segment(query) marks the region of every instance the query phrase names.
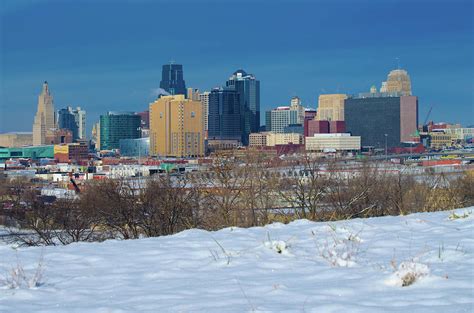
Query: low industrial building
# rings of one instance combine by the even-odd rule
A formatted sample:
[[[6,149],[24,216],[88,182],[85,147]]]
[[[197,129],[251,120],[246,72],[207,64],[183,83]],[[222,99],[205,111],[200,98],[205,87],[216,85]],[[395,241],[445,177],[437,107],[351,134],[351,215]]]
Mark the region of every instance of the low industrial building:
[[[307,151],[334,151],[338,152],[347,151],[359,151],[361,148],[361,136],[352,136],[347,133],[335,133],[331,134],[315,134],[311,137],[305,137],[305,147]]]
[[[31,146],[33,142],[33,136],[31,132],[10,132],[12,133],[8,133],[0,134],[0,147],[10,148],[17,147],[27,146]]]
[[[33,146],[17,148],[0,148],[0,160],[15,159],[30,159],[34,160],[41,159],[55,159],[56,161],[65,163],[70,162],[77,163],[88,159],[88,146],[84,143],[69,143],[71,144],[57,145],[53,145]]]
[[[451,135],[453,140],[462,142],[466,142],[473,139],[474,137],[474,128],[446,128],[445,131],[446,134]]]
[[[429,134],[430,142],[429,146],[433,149],[440,149],[453,146],[453,140],[454,142],[455,135],[445,133],[444,131],[441,131],[437,132],[430,132]]]
[[[303,135],[299,133],[283,133],[265,132],[260,133],[253,133],[249,135],[249,142],[250,146],[259,147],[272,147],[277,145],[281,145],[296,144],[294,145],[302,144],[303,139]]]
[[[17,148],[0,148],[0,159],[21,158],[37,159],[44,158],[54,158],[54,145],[48,145],[44,146],[33,146]]]

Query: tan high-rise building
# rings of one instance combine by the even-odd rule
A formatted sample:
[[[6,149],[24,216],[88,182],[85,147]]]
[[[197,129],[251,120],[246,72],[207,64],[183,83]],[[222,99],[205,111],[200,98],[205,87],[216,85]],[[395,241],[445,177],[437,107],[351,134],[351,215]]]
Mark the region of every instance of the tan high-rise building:
[[[187,88],[187,99],[193,100],[195,101],[199,101],[200,99],[200,94],[199,89],[191,88]]]
[[[317,113],[316,120],[339,121],[344,121],[344,100],[348,98],[346,94],[324,94],[319,96],[318,103],[318,108]]]
[[[98,122],[94,124],[92,130],[92,141],[95,142],[95,149],[98,151],[100,151],[100,122]]]
[[[171,96],[163,96],[150,104],[150,154],[156,156],[187,157],[204,156],[204,123],[202,111],[202,105],[200,101],[196,101],[189,99],[185,99],[184,95],[175,95]]]
[[[56,128],[55,114],[53,102],[53,98],[50,93],[47,82],[45,80],[42,91],[38,98],[38,105],[37,112],[35,116],[33,127],[33,145],[41,145],[46,144],[46,135],[47,131]]]
[[[290,102],[290,109],[292,110],[296,110],[298,111],[297,118],[297,124],[303,124],[304,122],[304,114],[305,110],[301,103],[301,99],[299,97],[295,96],[294,98],[293,96]]]
[[[407,71],[400,69],[395,70],[391,70],[388,76],[386,83],[386,92],[391,93],[399,93],[403,96],[412,96],[411,87],[411,81]]]

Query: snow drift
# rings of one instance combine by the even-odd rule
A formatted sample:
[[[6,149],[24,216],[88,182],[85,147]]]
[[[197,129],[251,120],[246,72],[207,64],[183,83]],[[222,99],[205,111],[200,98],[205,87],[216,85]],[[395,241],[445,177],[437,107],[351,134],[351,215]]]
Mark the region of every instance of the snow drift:
[[[172,236],[124,241],[111,240],[101,243],[78,243],[65,246],[22,248],[0,244],[0,312],[443,312],[472,312],[474,308],[474,244],[473,207],[455,211],[456,218],[450,218],[453,212],[420,213],[407,216],[360,219],[321,224],[300,219],[287,225],[277,223],[266,226],[246,229],[232,227],[215,232],[192,229]],[[15,273],[22,275],[30,283],[17,285],[9,284]]]

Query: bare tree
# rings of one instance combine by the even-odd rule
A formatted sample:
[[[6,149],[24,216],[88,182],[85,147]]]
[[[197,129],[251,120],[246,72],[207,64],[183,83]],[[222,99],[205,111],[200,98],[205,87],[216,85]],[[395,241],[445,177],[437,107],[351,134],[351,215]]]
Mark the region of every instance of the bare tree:
[[[292,166],[288,172],[284,177],[280,179],[279,191],[280,195],[289,206],[293,209],[294,213],[297,218],[308,218],[312,220],[317,220],[321,205],[323,199],[327,190],[327,182],[326,175],[323,171],[323,164],[322,160],[309,154],[305,154],[298,163]]]
[[[87,185],[85,189],[81,194],[82,203],[86,203],[95,210],[100,217],[99,221],[100,225],[116,233],[120,234],[121,238],[126,239],[132,239],[139,238],[140,233],[139,218],[137,210],[135,208],[135,204],[137,200],[136,191],[137,187],[133,185],[131,181],[126,179],[108,179],[106,180],[93,182]]]
[[[217,154],[207,171],[203,173],[196,178],[194,183],[198,186],[202,194],[203,207],[205,208],[203,220],[205,224],[208,228],[215,229],[233,225],[239,225],[243,218],[241,207],[242,207],[241,196],[248,180],[248,171],[245,170],[245,164],[238,162],[235,156]]]
[[[136,208],[139,218],[139,225],[144,234],[149,237],[155,236],[172,234],[185,229],[198,226],[197,215],[199,204],[199,194],[186,175],[174,176],[166,174],[148,181],[147,185],[144,190],[140,195],[136,204]]]
[[[93,206],[91,206],[83,201],[72,199],[63,199],[58,201],[54,205],[54,223],[55,225],[54,234],[58,241],[63,244],[68,244],[73,242],[88,241],[97,241],[104,237],[97,230],[100,222],[99,217]]]
[[[278,202],[277,184],[279,179],[276,175],[272,175],[272,170],[269,166],[271,159],[260,151],[250,150],[245,154],[243,170],[247,172],[244,176],[247,178],[243,187],[241,196],[242,200],[242,209],[246,212],[249,218],[246,224],[249,226],[254,226],[267,224],[270,220],[270,216],[276,212],[275,208]]]

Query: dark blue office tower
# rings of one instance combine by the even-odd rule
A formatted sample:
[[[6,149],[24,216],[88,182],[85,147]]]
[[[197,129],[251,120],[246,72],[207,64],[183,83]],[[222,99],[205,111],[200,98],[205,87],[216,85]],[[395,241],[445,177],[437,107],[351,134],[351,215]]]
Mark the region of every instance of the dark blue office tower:
[[[160,88],[164,89],[167,92],[172,95],[176,95],[180,94],[186,96],[187,92],[185,82],[183,76],[183,66],[179,64],[170,63],[170,64],[163,65],[162,72],[162,79],[160,83]]]
[[[241,136],[243,145],[248,145],[249,141],[249,134],[253,132],[258,132],[260,125],[260,82],[251,74],[247,74],[244,70],[240,69],[233,73],[233,74],[226,83],[227,88],[235,90],[238,95],[240,107],[240,122]]]

